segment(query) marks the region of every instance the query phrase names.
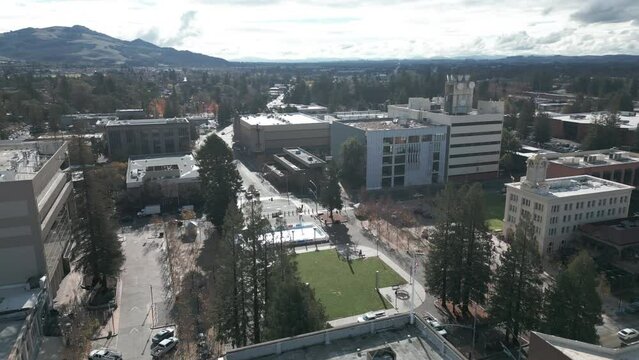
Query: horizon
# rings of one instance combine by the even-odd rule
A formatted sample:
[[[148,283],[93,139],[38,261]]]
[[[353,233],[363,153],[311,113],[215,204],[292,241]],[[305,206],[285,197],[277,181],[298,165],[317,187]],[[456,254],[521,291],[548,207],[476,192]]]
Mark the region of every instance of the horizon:
[[[303,62],[413,60],[499,58],[514,56],[572,56],[639,55],[639,2],[628,0],[609,1],[595,0],[586,1],[570,0],[557,4],[549,0],[542,0],[533,4],[523,3],[503,5],[487,0],[471,3],[467,0],[433,1],[418,0],[394,1],[328,0],[324,1],[274,0],[191,0],[179,4],[158,0],[125,1],[26,0],[13,4],[6,4],[0,25],[0,32],[8,32],[30,27],[39,28],[80,25],[115,38],[130,41],[140,38],[153,44],[243,62]]]

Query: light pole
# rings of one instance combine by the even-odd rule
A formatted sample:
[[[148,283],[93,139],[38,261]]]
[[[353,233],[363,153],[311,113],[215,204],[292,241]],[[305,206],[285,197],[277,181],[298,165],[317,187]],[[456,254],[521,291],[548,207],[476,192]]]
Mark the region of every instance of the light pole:
[[[318,198],[317,194],[318,192],[318,188],[316,184],[311,180],[309,180],[309,185],[312,185],[314,189],[311,189],[309,186],[309,190],[313,196],[315,200],[316,213],[317,215],[318,209]]]

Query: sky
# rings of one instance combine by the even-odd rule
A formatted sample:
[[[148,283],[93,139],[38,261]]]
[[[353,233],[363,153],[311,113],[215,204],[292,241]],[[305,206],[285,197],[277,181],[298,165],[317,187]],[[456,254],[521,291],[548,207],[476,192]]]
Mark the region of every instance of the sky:
[[[3,3],[0,15],[0,32],[36,27],[81,25],[102,33],[125,40],[140,38],[160,46],[168,46],[232,60],[249,61],[259,60],[388,59],[530,55],[576,55],[639,54],[639,0],[365,0],[57,0],[11,0]]]

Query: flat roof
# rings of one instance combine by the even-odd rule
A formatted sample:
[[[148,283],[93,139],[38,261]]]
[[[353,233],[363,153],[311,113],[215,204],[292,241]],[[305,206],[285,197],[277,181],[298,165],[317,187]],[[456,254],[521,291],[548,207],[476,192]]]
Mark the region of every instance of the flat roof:
[[[290,114],[260,114],[244,116],[240,119],[248,124],[252,126],[258,125],[263,126],[294,125],[324,123],[325,121],[319,119],[302,113],[292,113]]]
[[[636,216],[627,218],[605,221],[581,225],[580,228],[586,236],[604,242],[617,246],[627,246],[639,244],[639,216]]]
[[[630,345],[625,347],[614,349],[560,337],[537,332],[532,332],[533,336],[536,336],[548,344],[552,346],[564,354],[568,358],[574,360],[614,360],[635,359],[639,358],[639,345]],[[538,355],[532,352],[536,350],[531,346],[531,355]]]
[[[574,176],[546,179],[546,184],[549,186],[546,192],[544,188],[522,189],[522,182],[507,183],[506,186],[518,189],[527,190],[546,197],[552,197],[563,198],[581,195],[594,194],[613,191],[629,189],[633,189],[635,187],[612,181],[598,178],[588,175]]]
[[[582,124],[587,124],[594,123],[597,118],[608,113],[604,112],[594,112],[592,113],[581,113],[565,114],[549,113],[553,119],[559,120],[564,122],[568,122]],[[620,121],[618,125],[620,129],[621,128],[635,130],[639,124],[639,116],[634,113],[626,112],[620,112],[619,115]]]
[[[106,123],[106,127],[124,126],[128,126],[132,125],[136,126],[149,125],[154,125],[177,124],[188,124],[188,120],[185,118],[161,118],[157,119],[143,119],[121,120],[111,120]]]
[[[49,141],[48,151],[43,153],[44,146],[37,142],[5,141],[0,141],[0,182],[28,180],[32,179],[50,158],[53,153],[62,146],[63,142]]]
[[[423,122],[411,120],[400,120],[387,118],[385,119],[374,119],[343,122],[341,122],[347,125],[360,129],[365,130],[391,130],[398,129],[421,128],[435,127],[440,125],[427,124]]]
[[[315,167],[322,166],[326,163],[323,160],[311,153],[301,148],[297,147],[298,148],[284,148],[283,151],[287,154],[292,157],[297,161],[303,164],[307,167]]]
[[[8,359],[11,352],[21,332],[21,330],[25,323],[25,319],[20,320],[0,321],[0,359]]]
[[[639,162],[639,154],[625,151],[620,151],[616,149],[606,149],[604,150],[584,151],[569,153],[545,153],[544,155],[548,160],[550,162],[568,167],[579,168],[592,168],[602,166],[633,163]]]
[[[151,157],[135,157],[129,159],[127,170],[127,180],[126,178],[127,187],[137,187],[141,186],[145,179],[155,179],[168,178],[179,179],[183,181],[196,181],[199,177],[199,168],[196,163],[194,156],[191,154],[178,155]]]

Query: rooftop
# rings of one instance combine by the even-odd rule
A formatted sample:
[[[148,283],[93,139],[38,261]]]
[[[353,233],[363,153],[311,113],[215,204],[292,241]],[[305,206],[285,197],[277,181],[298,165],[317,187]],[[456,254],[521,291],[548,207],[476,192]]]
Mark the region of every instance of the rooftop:
[[[386,118],[382,120],[378,119],[373,119],[357,121],[349,121],[344,123],[357,128],[364,130],[390,130],[397,129],[420,128],[424,128],[431,127],[434,125],[412,120],[402,120]]]
[[[365,111],[361,111],[339,112],[333,113],[332,115],[335,119],[344,120],[358,120],[381,119],[387,119],[389,118],[387,113],[376,110],[367,110]]]
[[[25,323],[25,319],[30,312],[24,311],[35,308],[38,304],[38,297],[42,289],[25,290],[25,284],[13,285],[0,287],[0,359],[7,359],[23,329]]]
[[[606,114],[606,112],[595,112],[591,113],[585,113],[563,114],[559,114],[555,113],[551,114],[552,118],[558,120],[565,122],[577,123],[582,124],[588,124],[593,123],[601,116]],[[637,116],[635,112],[620,112],[619,115],[620,121],[618,125],[619,127],[624,129],[635,130],[639,124],[639,116]]]
[[[628,189],[633,189],[635,187],[608,180],[598,178],[588,175],[575,176],[546,179],[545,184],[540,184],[540,186],[532,189],[524,187],[524,189],[546,197],[550,197],[563,198],[581,195],[593,194]],[[505,184],[506,186],[518,189],[522,189],[522,181],[518,182]]]
[[[107,122],[106,125],[107,127],[122,126],[133,126],[154,125],[177,124],[188,124],[188,120],[185,118],[161,118],[157,119],[146,119],[124,120],[112,120]]]
[[[639,216],[635,216],[633,217],[599,222],[581,225],[580,228],[584,234],[587,234],[587,236],[617,246],[627,246],[639,244]]]
[[[36,142],[6,141],[0,141],[0,182],[13,181],[28,180],[32,179],[47,161],[63,143],[60,141]]]
[[[615,149],[607,149],[605,150],[585,151],[569,153],[547,153],[543,155],[551,162],[560,165],[576,168],[591,168],[601,166],[606,166],[620,164],[625,164],[635,162],[639,162],[639,154],[630,152],[622,151]]]
[[[262,114],[243,116],[242,120],[252,126],[258,125],[263,126],[291,125],[325,123],[322,120],[305,114],[297,113],[290,114]]]
[[[306,167],[322,167],[326,162],[309,152],[301,148],[284,148],[283,151],[288,155],[293,158],[298,162],[302,164]]]
[[[616,360],[635,359],[639,358],[639,345],[632,345],[616,349],[606,348],[601,346],[568,339],[541,333],[536,332],[532,332],[531,336],[536,338],[531,343],[529,354],[529,359],[534,360],[547,359],[549,354],[543,348],[543,343],[553,347],[559,351],[568,358],[574,360]],[[536,351],[538,344],[540,348],[538,354]],[[541,341],[539,345],[537,339]]]
[[[188,154],[186,155],[178,155],[158,157],[141,157],[129,159],[128,165],[126,182],[128,188],[141,187],[145,179],[179,179],[182,181],[195,181],[199,178],[198,167],[193,155]]]

